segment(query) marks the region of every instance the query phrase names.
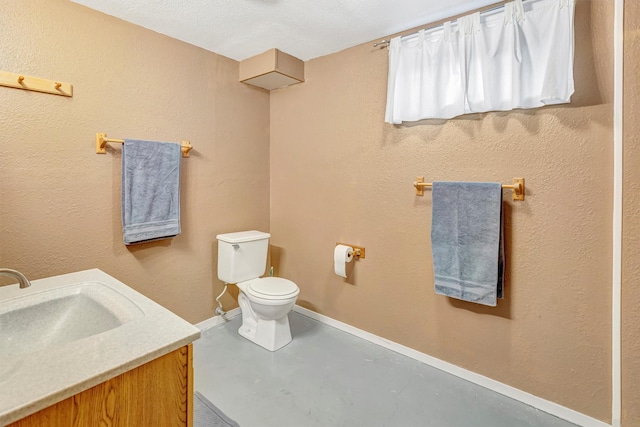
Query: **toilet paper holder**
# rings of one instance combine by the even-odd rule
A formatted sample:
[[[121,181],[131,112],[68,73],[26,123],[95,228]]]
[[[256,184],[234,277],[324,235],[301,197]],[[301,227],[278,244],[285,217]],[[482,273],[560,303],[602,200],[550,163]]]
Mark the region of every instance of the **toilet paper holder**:
[[[354,258],[358,258],[363,259],[365,258],[365,248],[363,247],[358,246],[350,244],[337,242],[336,245],[342,245],[351,247],[353,250],[353,254]]]

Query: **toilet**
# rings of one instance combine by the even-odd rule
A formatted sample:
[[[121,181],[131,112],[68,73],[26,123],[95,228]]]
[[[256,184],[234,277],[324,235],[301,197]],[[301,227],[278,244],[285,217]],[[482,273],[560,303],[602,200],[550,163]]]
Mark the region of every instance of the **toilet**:
[[[242,323],[238,334],[270,351],[276,351],[292,341],[288,315],[295,303],[299,292],[298,286],[290,280],[274,277],[259,277],[265,273],[270,234],[253,230],[218,235],[218,278],[226,284],[236,284],[240,291],[238,299],[242,314]]]

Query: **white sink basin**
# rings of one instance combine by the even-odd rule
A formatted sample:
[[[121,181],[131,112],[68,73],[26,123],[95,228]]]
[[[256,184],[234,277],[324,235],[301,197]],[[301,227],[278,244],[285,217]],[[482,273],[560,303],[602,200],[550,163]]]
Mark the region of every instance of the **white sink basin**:
[[[89,282],[41,291],[37,293],[0,302],[0,350],[4,359],[75,341],[105,332],[118,327],[133,319],[144,316],[143,311],[125,296],[115,290],[97,282]]]
[[[31,281],[32,286],[20,289],[17,284],[0,287],[0,426],[6,425],[188,344],[199,337],[200,330],[118,280],[96,269]]]

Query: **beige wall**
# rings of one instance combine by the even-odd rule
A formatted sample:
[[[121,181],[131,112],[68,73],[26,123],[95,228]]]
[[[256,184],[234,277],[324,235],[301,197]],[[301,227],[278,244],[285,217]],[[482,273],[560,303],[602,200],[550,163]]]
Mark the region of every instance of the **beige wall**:
[[[0,87],[0,265],[20,269],[33,279],[98,266],[194,323],[212,316],[221,283],[216,279],[216,233],[254,228],[273,231],[272,259],[280,274],[300,284],[300,305],[608,422],[610,418],[612,110],[612,1],[578,0],[576,15],[576,93],[570,106],[470,116],[453,120],[394,127],[383,123],[387,65],[386,52],[366,44],[306,63],[306,83],[269,93],[237,83],[238,63],[63,0],[8,0],[0,2],[0,69],[71,82],[76,94],[71,99]],[[430,192],[416,198],[411,183],[418,174],[428,180],[509,180],[517,175],[527,178],[527,201],[506,203],[507,298],[494,310],[434,295],[430,247]],[[126,248],[122,243],[120,216],[120,146],[110,148],[107,155],[94,154],[95,132],[106,132],[109,136],[167,140],[190,139],[196,150],[183,163],[181,196],[183,233],[173,240]],[[639,278],[637,173],[638,106],[638,3],[626,1],[625,236],[623,281],[623,418],[629,426],[640,422],[638,335]],[[366,246],[367,258],[349,265],[349,279],[343,281],[332,273],[332,251],[336,240]]]
[[[279,247],[279,274],[295,281],[302,288],[298,303],[328,316],[605,421],[611,420],[610,350],[611,310],[612,137],[613,2],[579,0],[576,11],[576,93],[570,106],[469,116],[447,121],[427,121],[407,126],[394,126],[383,123],[386,94],[387,51],[375,49],[368,43],[306,63],[305,83],[271,93],[271,219],[272,245]],[[426,180],[487,180],[509,182],[514,177],[526,177],[527,199],[523,202],[506,201],[507,298],[495,309],[434,295],[430,245],[431,193],[416,198],[411,182],[423,174]],[[351,263],[347,281],[333,274],[332,253],[336,241],[366,246],[366,259]]]
[[[640,340],[640,163],[640,3],[634,0],[627,0],[625,4],[624,57],[624,137],[623,222],[622,319],[622,414],[623,426],[640,426]]]
[[[75,97],[68,98],[0,87],[0,265],[19,269],[33,279],[97,266],[194,323],[213,316],[215,297],[223,288],[216,275],[216,233],[255,228],[269,231],[269,94],[239,83],[237,62],[63,0],[3,0],[0,4],[0,70],[72,82]],[[121,147],[114,145],[105,156],[95,154],[95,132],[105,132],[112,138],[128,137],[174,141],[189,139],[195,148],[190,158],[182,161],[181,204],[182,234],[171,240],[126,248],[122,242],[120,211]],[[232,307],[233,299],[226,298],[227,306]]]

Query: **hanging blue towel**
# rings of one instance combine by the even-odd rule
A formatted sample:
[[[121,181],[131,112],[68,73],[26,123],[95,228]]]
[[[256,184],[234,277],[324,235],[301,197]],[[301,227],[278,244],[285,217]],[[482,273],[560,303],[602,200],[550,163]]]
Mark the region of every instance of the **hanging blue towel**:
[[[436,293],[463,300],[496,307],[496,298],[503,298],[504,251],[502,245],[502,188],[500,183],[457,182],[434,182],[432,189],[432,223],[431,236]]]
[[[122,154],[122,216],[124,241],[126,245],[173,237],[180,233],[180,202],[179,198],[181,149],[180,144],[163,142],[132,140],[127,139],[123,145]]]

